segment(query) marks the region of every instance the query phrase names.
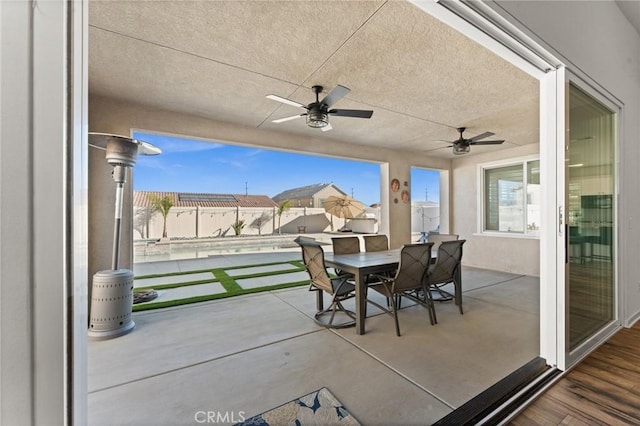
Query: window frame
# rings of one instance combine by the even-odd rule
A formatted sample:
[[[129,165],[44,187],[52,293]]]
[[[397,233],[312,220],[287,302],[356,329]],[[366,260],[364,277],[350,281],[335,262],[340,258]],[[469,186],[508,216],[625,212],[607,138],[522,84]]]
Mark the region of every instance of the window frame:
[[[534,161],[540,161],[540,154],[534,154],[530,155],[481,163],[477,164],[477,180],[478,184],[477,199],[477,231],[476,235],[502,237],[509,238],[540,239],[541,230],[539,229],[536,234],[529,233],[526,225],[528,221],[527,218],[527,199],[526,190],[528,182],[527,164]],[[486,230],[486,203],[485,182],[486,170],[497,169],[521,164],[523,172],[523,187],[525,191],[522,204],[524,215],[523,232],[508,232],[496,230]]]

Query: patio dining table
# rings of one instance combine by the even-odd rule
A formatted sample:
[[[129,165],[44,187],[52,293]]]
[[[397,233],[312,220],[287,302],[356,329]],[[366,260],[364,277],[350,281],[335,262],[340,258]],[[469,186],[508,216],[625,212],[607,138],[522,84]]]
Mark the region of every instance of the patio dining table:
[[[325,254],[325,262],[326,266],[336,268],[348,273],[354,274],[355,280],[355,296],[356,306],[355,310],[356,318],[356,334],[365,334],[366,300],[366,278],[368,274],[379,273],[397,269],[399,263],[400,249],[391,250],[374,252],[363,252],[352,254],[344,254],[338,255],[330,253]]]

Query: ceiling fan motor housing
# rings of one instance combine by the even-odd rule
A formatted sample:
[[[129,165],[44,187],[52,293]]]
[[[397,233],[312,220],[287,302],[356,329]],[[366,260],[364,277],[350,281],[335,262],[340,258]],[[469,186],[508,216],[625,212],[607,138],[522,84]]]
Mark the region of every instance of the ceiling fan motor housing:
[[[464,141],[459,141],[459,142],[453,144],[453,154],[456,155],[462,155],[467,153],[470,152],[470,145]]]
[[[319,128],[327,126],[329,122],[327,113],[326,108],[322,108],[322,105],[319,103],[314,103],[310,105],[307,115],[307,124],[311,127],[315,128]]]

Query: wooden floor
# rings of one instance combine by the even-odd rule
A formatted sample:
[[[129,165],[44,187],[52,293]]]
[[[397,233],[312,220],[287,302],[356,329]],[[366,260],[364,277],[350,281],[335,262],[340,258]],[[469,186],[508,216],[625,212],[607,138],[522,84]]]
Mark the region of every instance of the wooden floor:
[[[546,392],[509,424],[514,425],[640,425],[640,322],[632,328],[620,330],[616,335],[590,355]]]

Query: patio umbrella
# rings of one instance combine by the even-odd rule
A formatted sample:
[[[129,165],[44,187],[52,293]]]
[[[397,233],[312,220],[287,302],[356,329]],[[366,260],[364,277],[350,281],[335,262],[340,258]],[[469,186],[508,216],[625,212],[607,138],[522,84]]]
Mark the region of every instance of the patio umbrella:
[[[364,205],[360,202],[348,196],[344,195],[345,196],[330,196],[325,199],[322,204],[326,212],[330,213],[333,216],[344,218],[346,223],[346,218],[352,218],[364,212]],[[333,228],[333,222],[332,224],[332,230]]]

